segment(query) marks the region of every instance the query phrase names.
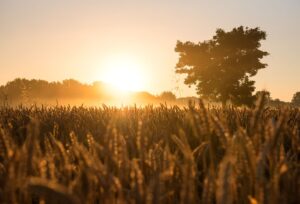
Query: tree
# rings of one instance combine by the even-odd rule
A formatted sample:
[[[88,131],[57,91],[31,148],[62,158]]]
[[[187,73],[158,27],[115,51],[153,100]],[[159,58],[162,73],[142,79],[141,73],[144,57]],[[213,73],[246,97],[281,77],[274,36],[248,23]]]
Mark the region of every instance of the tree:
[[[270,101],[269,105],[272,106],[280,107],[288,105],[286,102],[279,100],[281,99],[276,98],[276,99]]]
[[[225,103],[230,100],[234,104],[239,105],[243,104],[252,105],[255,98],[252,94],[255,89],[253,81],[249,78],[256,75],[259,69],[264,69],[267,65],[259,61],[265,56],[269,54],[268,53],[259,49],[261,45],[260,41],[266,39],[266,33],[258,28],[251,29],[247,27],[240,26],[227,33],[221,29],[217,29],[216,33],[211,40],[195,43],[189,41],[185,42],[177,41],[175,51],[179,53],[179,59],[175,69],[176,69],[176,73],[188,75],[185,79],[185,84],[190,85],[196,85],[197,94],[203,97],[222,102],[223,106],[227,104]]]
[[[161,93],[159,97],[163,100],[176,100],[176,98],[175,94],[170,91],[165,91]]]
[[[293,96],[291,103],[296,106],[300,106],[300,92],[296,92]]]
[[[265,100],[268,105],[272,100],[270,92],[266,90],[260,90],[262,91],[257,91],[255,95],[257,101],[260,97],[264,96],[262,97],[265,97]]]

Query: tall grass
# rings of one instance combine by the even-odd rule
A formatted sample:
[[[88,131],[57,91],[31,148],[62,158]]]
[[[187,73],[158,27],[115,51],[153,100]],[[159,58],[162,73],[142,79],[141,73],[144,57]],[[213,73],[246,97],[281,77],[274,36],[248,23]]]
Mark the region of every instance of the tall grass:
[[[232,108],[205,108],[201,101],[197,106],[192,105],[184,109],[162,105],[158,107],[147,106],[143,108],[131,107],[117,108],[104,106],[99,108],[69,107],[24,107],[14,108],[4,107],[0,109],[0,203],[209,203],[271,203],[299,203],[300,187],[299,167],[300,149],[300,111],[296,109],[275,109],[265,108],[262,100],[255,110]]]

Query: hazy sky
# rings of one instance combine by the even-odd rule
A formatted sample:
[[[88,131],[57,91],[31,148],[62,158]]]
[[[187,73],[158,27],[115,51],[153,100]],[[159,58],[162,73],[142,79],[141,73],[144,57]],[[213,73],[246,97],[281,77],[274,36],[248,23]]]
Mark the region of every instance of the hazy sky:
[[[129,56],[137,61],[143,77],[144,85],[143,89],[156,94],[164,90],[174,90],[178,85],[181,89],[176,93],[183,96],[194,94],[193,90],[186,87],[173,72],[178,57],[174,50],[177,40],[198,42],[209,39],[213,36],[217,28],[222,28],[228,31],[234,27],[242,25],[252,27],[258,27],[267,32],[267,40],[263,42],[263,49],[271,54],[263,60],[270,65],[265,70],[260,70],[255,78],[257,90],[265,88],[271,91],[271,97],[289,101],[295,91],[300,91],[300,39],[300,0],[206,0],[148,0],[109,0],[105,1],[95,0],[0,0],[0,84],[4,84],[8,81],[17,77],[38,78],[54,81],[70,78],[74,78],[87,83],[102,79],[107,68],[103,65],[109,60],[120,59],[119,56]]]

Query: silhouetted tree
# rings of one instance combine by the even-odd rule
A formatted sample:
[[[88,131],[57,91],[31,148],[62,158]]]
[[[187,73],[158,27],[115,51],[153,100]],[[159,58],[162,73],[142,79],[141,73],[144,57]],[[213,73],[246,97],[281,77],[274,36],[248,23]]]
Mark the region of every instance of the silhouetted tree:
[[[261,45],[260,41],[266,39],[266,33],[258,28],[251,29],[247,27],[240,26],[227,33],[221,29],[217,29],[216,34],[211,40],[195,43],[189,41],[185,42],[178,41],[176,46],[175,51],[179,53],[179,60],[176,66],[176,73],[188,75],[185,79],[185,84],[189,85],[196,85],[197,92],[200,96],[212,99],[217,101],[221,101],[224,106],[229,99],[233,104],[242,105],[240,104],[252,105],[255,98],[252,94],[255,89],[254,82],[249,78],[256,75],[257,71],[266,67],[268,65],[260,62],[260,59],[269,54],[259,49]]]
[[[276,98],[276,99],[270,101],[269,104],[270,106],[281,107],[288,106],[289,104],[285,102],[280,100],[281,99]]]
[[[64,80],[62,83],[58,82],[49,82],[42,80],[36,80],[34,79],[30,80],[18,78],[9,82],[5,85],[0,87],[0,92],[6,94],[10,99],[15,100],[20,100],[24,102],[26,100],[36,98],[42,98],[46,99],[55,98],[92,98],[101,97],[101,93],[97,92],[96,88],[92,85],[83,84],[77,81],[72,79]],[[101,86],[99,85],[97,88]]]
[[[296,106],[300,106],[300,92],[296,92],[293,96],[291,103]]]
[[[270,92],[266,90],[261,90],[263,91],[257,91],[255,95],[257,101],[260,97],[264,96],[265,98],[265,100],[267,104],[271,102],[272,99],[271,96]]]
[[[1,85],[0,90],[1,104],[3,106],[7,106],[8,104],[8,95],[7,94],[3,92],[3,88]]]
[[[170,91],[165,91],[161,93],[159,97],[161,98],[159,99],[166,100],[176,100],[176,96]]]
[[[95,82],[92,84],[84,84],[80,82],[73,79],[68,79],[61,82],[50,82],[43,80],[36,80],[34,79],[30,80],[18,78],[14,80],[7,83],[6,85],[0,86],[0,103],[4,101],[14,101],[31,102],[36,99],[90,99],[94,100],[111,98],[112,96],[107,85],[101,82]],[[155,96],[147,92],[139,92],[132,95],[138,99],[149,100],[154,100],[157,98]]]

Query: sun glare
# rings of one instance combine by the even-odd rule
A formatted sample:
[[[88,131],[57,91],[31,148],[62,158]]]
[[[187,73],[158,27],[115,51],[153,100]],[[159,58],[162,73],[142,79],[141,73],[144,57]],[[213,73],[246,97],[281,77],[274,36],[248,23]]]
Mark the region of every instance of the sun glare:
[[[104,64],[102,78],[105,83],[107,83],[115,88],[120,91],[137,91],[143,89],[144,87],[143,81],[144,81],[142,73],[142,68],[139,62],[135,59],[131,57],[125,56],[121,56],[123,57],[119,57],[111,58]]]

